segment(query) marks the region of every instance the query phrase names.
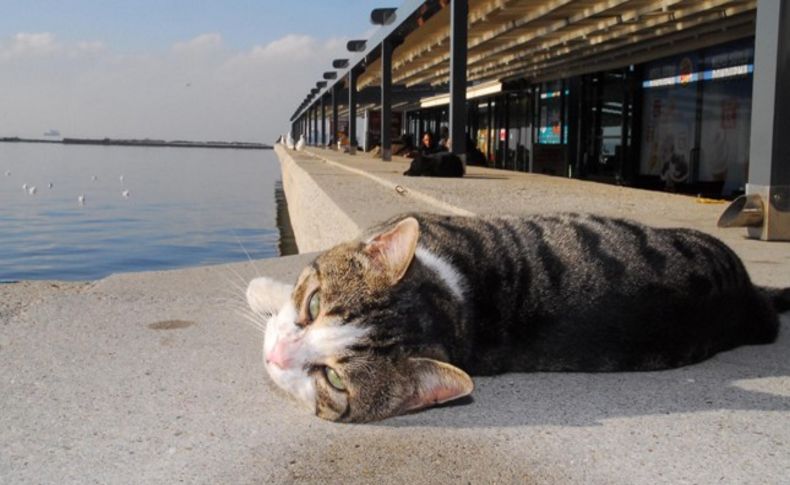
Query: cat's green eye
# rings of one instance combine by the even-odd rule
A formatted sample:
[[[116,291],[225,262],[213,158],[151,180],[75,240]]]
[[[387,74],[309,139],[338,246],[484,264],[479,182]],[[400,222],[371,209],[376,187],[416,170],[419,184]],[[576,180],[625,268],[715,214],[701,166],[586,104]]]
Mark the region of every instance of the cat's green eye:
[[[342,380],[339,376],[335,370],[330,367],[326,367],[324,372],[327,380],[331,386],[340,391],[344,391],[346,388]]]
[[[308,304],[308,316],[311,321],[316,319],[320,311],[320,292],[316,290],[310,297]]]

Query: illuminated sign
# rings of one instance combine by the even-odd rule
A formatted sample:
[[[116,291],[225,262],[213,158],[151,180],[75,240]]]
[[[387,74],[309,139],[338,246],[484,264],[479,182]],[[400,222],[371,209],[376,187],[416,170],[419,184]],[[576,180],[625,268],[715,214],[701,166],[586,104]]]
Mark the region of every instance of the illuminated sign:
[[[645,80],[642,84],[643,88],[651,88],[666,87],[686,84],[701,81],[706,81],[747,75],[754,72],[754,64],[745,64],[731,67],[707,70],[700,72],[695,72],[650,80]]]

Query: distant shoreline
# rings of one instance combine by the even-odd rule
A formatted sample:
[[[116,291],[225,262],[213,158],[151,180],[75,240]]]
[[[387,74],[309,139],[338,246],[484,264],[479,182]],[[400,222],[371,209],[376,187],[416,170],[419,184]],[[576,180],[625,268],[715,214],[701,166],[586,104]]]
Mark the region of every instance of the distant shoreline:
[[[271,145],[261,143],[209,141],[205,142],[184,141],[180,140],[173,141],[146,139],[116,139],[106,138],[100,139],[78,138],[65,138],[57,140],[34,139],[15,137],[0,137],[0,142],[17,143],[50,143],[74,145],[136,146],[153,147],[208,148],[245,149],[273,149]]]

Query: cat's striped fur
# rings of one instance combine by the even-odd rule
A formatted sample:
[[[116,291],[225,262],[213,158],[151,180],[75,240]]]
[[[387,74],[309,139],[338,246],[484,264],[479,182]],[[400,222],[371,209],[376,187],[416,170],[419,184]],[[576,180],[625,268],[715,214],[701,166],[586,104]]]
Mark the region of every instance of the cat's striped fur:
[[[790,290],[765,290],[754,286],[738,257],[716,238],[690,229],[653,229],[631,221],[579,214],[476,218],[415,214],[396,218],[371,230],[366,237],[328,250],[303,272],[287,305],[297,322],[281,321],[279,335],[267,335],[267,345],[287,335],[355,328],[354,338],[324,354],[313,350],[313,356],[295,365],[305,378],[298,385],[311,387],[316,413],[328,419],[350,421],[374,420],[466,395],[473,389],[468,374],[482,375],[516,371],[611,371],[664,369],[690,364],[739,345],[771,343],[778,333],[777,310],[790,308]],[[308,298],[320,291],[321,314],[308,322],[304,318]],[[329,367],[343,379],[344,390],[330,386],[323,371]],[[290,385],[274,376],[282,370],[267,363],[270,373],[284,389]],[[302,344],[292,354],[309,353]]]

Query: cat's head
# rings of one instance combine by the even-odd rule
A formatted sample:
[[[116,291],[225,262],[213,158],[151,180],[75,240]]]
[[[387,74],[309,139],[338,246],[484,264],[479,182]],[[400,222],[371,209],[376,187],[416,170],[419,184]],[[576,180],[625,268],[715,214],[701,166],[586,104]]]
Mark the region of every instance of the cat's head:
[[[437,328],[431,321],[430,309],[424,305],[426,284],[420,283],[435,276],[420,265],[415,256],[420,226],[414,218],[407,218],[367,240],[341,244],[323,253],[301,273],[290,296],[278,312],[268,321],[264,344],[264,358],[266,369],[275,383],[312,409],[321,418],[336,421],[360,422],[376,420],[445,402],[470,394],[473,389],[472,380],[465,372],[443,361],[447,359],[446,351],[430,336]]]

